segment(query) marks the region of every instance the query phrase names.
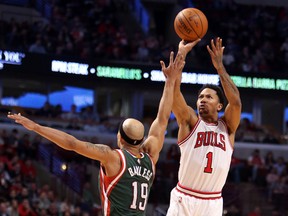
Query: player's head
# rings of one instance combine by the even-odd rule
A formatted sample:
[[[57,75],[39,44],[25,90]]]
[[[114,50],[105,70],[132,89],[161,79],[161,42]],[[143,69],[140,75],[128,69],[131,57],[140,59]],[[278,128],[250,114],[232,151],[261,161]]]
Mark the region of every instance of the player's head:
[[[125,144],[134,146],[138,145],[142,143],[144,138],[144,126],[141,122],[137,120],[132,118],[128,118],[120,123],[119,129],[118,132],[118,139],[119,137],[118,145],[122,144],[126,145]],[[122,147],[120,146],[119,146],[120,148]]]
[[[218,114],[224,106],[225,100],[225,98],[222,90],[219,86],[210,84],[206,84],[199,90],[198,95],[197,104],[197,108],[199,115],[204,117],[207,115],[211,115]]]

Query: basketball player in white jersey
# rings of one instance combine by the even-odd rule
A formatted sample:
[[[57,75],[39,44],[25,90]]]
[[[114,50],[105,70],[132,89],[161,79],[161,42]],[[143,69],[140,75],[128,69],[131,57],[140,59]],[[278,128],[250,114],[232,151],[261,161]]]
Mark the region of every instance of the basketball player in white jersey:
[[[198,115],[192,108],[188,106],[180,90],[181,77],[180,76],[174,88],[174,95],[173,110],[179,126],[178,137],[178,143],[181,153],[180,165],[178,175],[178,182],[175,188],[171,192],[170,205],[166,216],[222,216],[223,208],[223,201],[221,193],[223,187],[226,181],[230,165],[234,145],[235,133],[240,121],[241,107],[242,107],[239,92],[237,88],[226,71],[222,61],[224,48],[220,37],[215,40],[211,40],[211,47],[207,46],[213,65],[217,71],[228,102],[222,117],[218,118],[218,113],[224,106],[224,96],[220,87],[213,85],[207,85],[202,87],[198,94],[197,107]],[[179,42],[179,50],[185,57],[192,48],[191,43]]]

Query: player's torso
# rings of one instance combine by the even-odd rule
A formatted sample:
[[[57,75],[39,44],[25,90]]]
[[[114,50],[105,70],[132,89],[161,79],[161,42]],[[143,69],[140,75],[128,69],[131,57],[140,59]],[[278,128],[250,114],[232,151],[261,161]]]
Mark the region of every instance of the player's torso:
[[[125,150],[119,152],[122,158],[123,165],[120,173],[115,179],[108,183],[107,180],[104,187],[105,191],[102,197],[102,201],[105,201],[105,195],[106,197],[106,212],[111,213],[105,215],[132,215],[144,215],[146,206],[148,201],[149,192],[153,182],[154,176],[154,166],[151,160],[147,154],[143,154],[141,158],[137,158]]]
[[[218,192],[222,190],[226,180],[230,166],[231,158],[233,150],[230,143],[229,138],[225,124],[221,121],[218,121],[218,124],[208,124],[201,120],[199,120],[193,130],[187,138],[179,143],[181,154],[180,166],[178,176],[179,174],[179,184],[186,188],[201,191],[208,191],[212,192],[214,191]]]

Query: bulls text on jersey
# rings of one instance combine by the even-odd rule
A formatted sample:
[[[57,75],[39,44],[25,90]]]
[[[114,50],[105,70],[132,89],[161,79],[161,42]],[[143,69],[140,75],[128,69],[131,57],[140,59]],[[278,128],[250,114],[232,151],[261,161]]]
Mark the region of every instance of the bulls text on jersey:
[[[203,146],[213,146],[218,147],[224,151],[226,151],[225,137],[224,134],[219,134],[215,132],[211,131],[205,131],[203,132],[199,132],[197,133],[197,137],[196,142],[194,148],[197,148]]]

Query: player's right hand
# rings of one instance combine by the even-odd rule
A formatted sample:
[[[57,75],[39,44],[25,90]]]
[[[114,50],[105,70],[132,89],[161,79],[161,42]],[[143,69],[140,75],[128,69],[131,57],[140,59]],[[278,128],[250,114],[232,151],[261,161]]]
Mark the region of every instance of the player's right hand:
[[[184,57],[185,59],[186,57],[186,56],[192,49],[197,43],[201,41],[201,39],[197,39],[197,40],[191,42],[187,42],[183,40],[180,41],[178,47],[178,52],[182,52],[181,53]]]

